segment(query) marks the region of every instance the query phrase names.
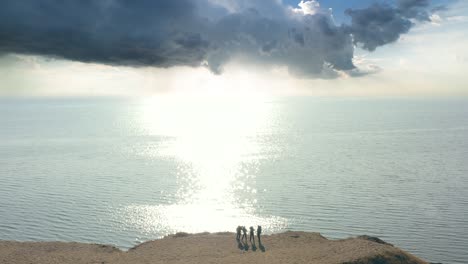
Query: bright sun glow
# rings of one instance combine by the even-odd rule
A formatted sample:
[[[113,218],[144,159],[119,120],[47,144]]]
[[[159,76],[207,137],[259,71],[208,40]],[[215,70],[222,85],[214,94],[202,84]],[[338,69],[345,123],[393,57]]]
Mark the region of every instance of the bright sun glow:
[[[178,172],[178,203],[170,205],[153,205],[129,207],[134,223],[149,232],[153,230],[165,230],[169,233],[178,231],[201,232],[202,227],[220,231],[230,230],[240,222],[253,224],[261,223],[272,231],[284,227],[285,219],[256,216],[256,198],[245,202],[236,196],[236,191],[249,192],[254,197],[258,190],[250,185],[255,176],[242,168],[242,163],[255,164],[261,157],[261,149],[253,137],[259,134],[268,133],[272,121],[271,114],[272,108],[266,97],[245,97],[207,96],[203,97],[161,96],[147,99],[142,104],[140,120],[141,127],[147,135],[168,137],[167,145],[150,146],[145,154],[154,157],[166,156],[177,159],[182,165]]]

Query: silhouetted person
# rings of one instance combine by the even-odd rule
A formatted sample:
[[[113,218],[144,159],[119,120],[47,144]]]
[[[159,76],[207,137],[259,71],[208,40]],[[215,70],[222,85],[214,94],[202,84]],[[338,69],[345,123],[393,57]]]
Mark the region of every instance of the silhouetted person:
[[[244,241],[244,237],[245,239],[246,244],[247,242],[247,230],[245,226],[242,226],[242,230],[243,234],[242,235],[242,239],[240,240]]]
[[[261,237],[262,227],[259,225],[257,228],[257,235],[260,246],[261,244]]]
[[[254,233],[254,229],[251,225],[250,230],[249,237],[249,241],[253,244],[255,244],[255,240],[254,235],[255,237]]]
[[[241,233],[242,227],[240,226],[239,225],[236,229],[237,235],[236,236],[236,240],[239,241],[241,237]]]

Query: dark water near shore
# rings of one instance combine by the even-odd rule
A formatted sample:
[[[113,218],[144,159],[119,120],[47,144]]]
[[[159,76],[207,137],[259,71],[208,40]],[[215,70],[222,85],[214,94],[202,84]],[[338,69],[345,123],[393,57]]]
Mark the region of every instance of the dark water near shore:
[[[468,263],[468,125],[468,100],[454,99],[435,100],[425,99],[326,99],[310,98],[192,99],[162,97],[143,100],[97,99],[0,99],[0,239],[44,241],[54,240],[105,243],[128,248],[140,242],[176,232],[233,231],[237,225],[263,225],[266,232],[277,232],[290,229],[319,232],[332,239],[365,234],[379,237],[430,261],[448,263]]]

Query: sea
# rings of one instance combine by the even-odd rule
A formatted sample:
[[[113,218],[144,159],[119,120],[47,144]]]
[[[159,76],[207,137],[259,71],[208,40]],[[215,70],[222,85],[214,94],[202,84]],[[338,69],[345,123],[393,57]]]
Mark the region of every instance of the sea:
[[[203,232],[234,231],[238,225],[253,226],[261,225],[266,234],[291,230],[319,232],[329,239],[339,239],[362,235],[375,236],[431,262],[450,264],[468,263],[468,98],[360,98],[225,96],[218,97],[159,95],[142,98],[0,98],[0,240],[33,241],[70,241],[111,244],[123,249],[176,232]]]

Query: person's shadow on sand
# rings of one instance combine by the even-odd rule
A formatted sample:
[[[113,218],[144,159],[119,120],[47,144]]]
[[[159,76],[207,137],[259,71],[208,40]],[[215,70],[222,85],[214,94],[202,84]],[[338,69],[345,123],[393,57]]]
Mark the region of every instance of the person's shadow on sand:
[[[265,252],[266,250],[262,243],[261,242],[260,240],[259,242],[259,247],[262,252]]]
[[[244,243],[243,241],[239,240],[237,240],[237,245],[238,249],[246,251],[248,251],[250,247],[249,247],[248,243]],[[253,250],[256,251],[256,249],[257,249],[255,245],[253,245]]]
[[[257,248],[255,244],[253,244],[252,247],[252,251],[254,251],[254,253],[257,249]]]
[[[237,244],[238,249],[245,251],[248,251],[250,248],[248,242],[241,239],[236,238]],[[264,246],[261,242],[261,240],[259,240],[258,244],[258,248],[255,242],[255,239],[252,244],[252,251],[258,251],[256,250],[259,248],[262,252],[265,252],[266,250]]]
[[[240,250],[244,250],[244,246],[243,243],[240,242],[240,240],[236,241],[238,242],[238,245],[237,245]]]
[[[249,246],[247,242],[244,242],[242,241],[243,250],[248,251],[249,250]]]
[[[237,244],[238,242],[237,247],[241,250],[248,251],[249,249],[249,245],[240,240],[237,240]]]

